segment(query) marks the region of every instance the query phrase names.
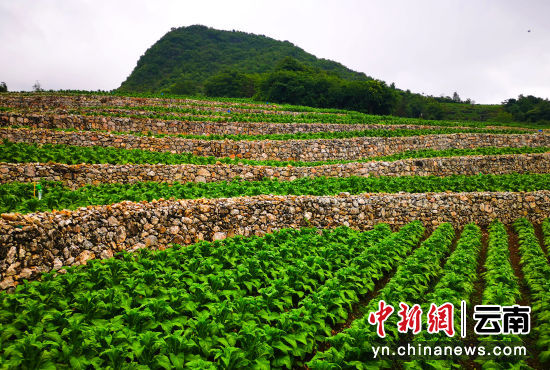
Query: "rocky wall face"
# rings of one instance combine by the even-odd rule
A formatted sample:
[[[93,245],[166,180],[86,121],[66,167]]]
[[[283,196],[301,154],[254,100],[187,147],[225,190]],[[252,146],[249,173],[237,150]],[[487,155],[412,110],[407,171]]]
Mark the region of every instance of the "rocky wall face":
[[[361,137],[345,139],[287,140],[239,141],[223,140],[199,140],[174,137],[154,137],[116,134],[86,131],[71,132],[42,129],[24,129],[0,128],[0,139],[7,139],[14,142],[45,143],[85,146],[99,146],[158,151],[167,151],[175,153],[191,153],[202,156],[235,157],[259,160],[285,160],[312,161],[335,160],[355,160],[368,157],[388,155],[410,150],[434,149],[434,150],[475,148],[482,147],[521,147],[526,146],[537,147],[550,146],[550,134],[539,133],[535,134],[460,134],[413,136],[409,137]]]
[[[171,243],[188,244],[201,240],[217,240],[236,235],[259,235],[283,228],[309,226],[328,228],[344,225],[360,229],[368,229],[383,221],[397,227],[418,219],[430,228],[442,222],[450,222],[457,226],[472,222],[484,226],[496,218],[508,224],[524,215],[534,222],[540,222],[550,215],[550,190],[527,193],[490,193],[365,194],[351,196],[345,193],[337,197],[323,196],[263,196],[221,199],[205,199],[170,201],[164,200],[137,203],[127,202],[104,206],[93,206],[76,210],[29,214],[3,214],[0,220],[0,288],[5,289],[24,279],[36,279],[40,273],[65,266],[83,264],[91,258],[108,258],[118,251],[145,248],[163,248]]]
[[[144,106],[167,107],[192,107],[201,106],[201,110],[208,110],[225,112],[227,107],[231,107],[232,112],[245,112],[254,113],[277,114],[283,113],[297,115],[302,114],[302,112],[283,111],[276,111],[272,110],[273,104],[268,105],[259,103],[236,103],[206,100],[187,99],[130,97],[120,96],[98,95],[69,95],[25,93],[8,93],[0,95],[0,106],[17,108],[32,109],[68,109],[86,107],[96,107],[100,106],[109,107],[140,107]],[[245,110],[236,106],[245,107]]]
[[[131,183],[147,181],[166,182],[201,182],[230,181],[236,178],[251,181],[258,181],[266,178],[287,181],[307,177],[392,176],[437,176],[489,174],[534,173],[550,173],[550,152],[540,154],[454,157],[444,158],[411,159],[388,162],[381,161],[327,165],[312,167],[279,167],[217,164],[211,165],[194,165],[190,164],[178,165],[132,165],[88,164],[71,165],[52,163],[24,163],[20,164],[0,163],[0,183],[19,182],[37,182],[42,180],[59,181],[73,189],[89,184],[96,185],[107,183]]]
[[[36,94],[24,94],[10,93],[0,95],[0,105],[9,107],[22,108],[34,108],[38,109],[55,108],[76,108],[81,107],[104,106],[171,106],[177,103],[183,104],[197,102],[197,100],[187,99],[171,99],[149,98],[125,97],[124,96],[78,95]],[[230,103],[212,102],[211,106],[232,104]]]
[[[377,129],[393,130],[398,129],[428,129],[443,128],[436,126],[367,124],[341,124],[319,123],[277,123],[255,122],[207,122],[208,118],[203,122],[185,120],[185,115],[178,120],[165,120],[148,118],[87,116],[70,114],[45,114],[31,113],[27,114],[7,112],[0,115],[0,124],[6,126],[27,126],[35,128],[56,129],[98,130],[122,132],[150,132],[156,134],[216,135],[230,135],[241,134],[250,135],[285,134],[328,132],[344,132]],[[127,112],[132,115],[136,112]]]

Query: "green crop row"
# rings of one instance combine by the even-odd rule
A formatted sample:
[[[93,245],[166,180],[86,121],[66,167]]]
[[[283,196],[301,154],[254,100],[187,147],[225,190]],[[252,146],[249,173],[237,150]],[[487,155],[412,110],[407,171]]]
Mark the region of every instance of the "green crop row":
[[[511,306],[517,303],[521,295],[519,286],[519,282],[510,261],[510,253],[508,243],[508,236],[505,226],[500,222],[496,220],[490,225],[489,232],[488,250],[485,265],[486,272],[484,273],[485,281],[485,287],[482,298],[481,305],[492,305]],[[511,357],[506,359],[478,359],[476,361],[486,368],[504,368],[515,369],[528,368],[527,364],[524,359]],[[522,343],[521,337],[517,335],[499,335],[480,338],[481,343],[491,343],[501,345],[516,345]]]
[[[548,218],[543,221],[542,225],[543,237],[543,241],[547,257],[549,254],[550,256],[550,219]]]
[[[265,179],[261,181],[241,181],[237,180],[205,183],[171,183],[141,182],[130,184],[103,184],[98,186],[88,185],[75,190],[71,190],[58,182],[42,181],[43,198],[39,201],[35,195],[34,183],[14,183],[0,184],[0,212],[19,212],[24,213],[57,209],[75,209],[82,206],[111,204],[123,201],[150,201],[161,198],[166,199],[222,198],[268,194],[283,195],[336,195],[343,192],[352,194],[371,193],[396,193],[400,192],[417,193],[453,191],[453,192],[504,191],[533,191],[550,189],[550,174],[510,174],[506,175],[477,175],[471,176],[455,175],[447,177],[422,176],[388,177],[302,178],[291,181],[282,181]]]
[[[534,315],[536,320],[532,330],[537,335],[538,339],[536,343],[540,351],[539,357],[540,363],[549,363],[550,357],[550,266],[535,234],[533,226],[527,219],[523,218],[518,220],[513,224],[519,238],[519,248],[521,256],[521,264],[525,279],[531,294],[531,300],[532,316]]]
[[[464,228],[455,250],[446,261],[442,277],[435,287],[432,293],[428,294],[426,302],[423,306],[423,312],[428,313],[431,303],[439,305],[449,302],[454,305],[454,320],[455,336],[459,336],[461,332],[460,323],[460,313],[461,301],[470,302],[474,288],[474,283],[478,279],[477,268],[480,249],[482,244],[480,228],[473,224],[468,224]],[[421,357],[405,364],[405,369],[419,369],[430,368],[439,369],[452,368],[454,360],[448,359],[433,359]],[[425,331],[414,337],[413,345],[423,341],[439,345],[456,342],[456,339],[449,337],[444,333],[429,334]]]
[[[439,121],[429,123],[416,119],[404,118],[389,116],[368,115],[355,112],[324,112],[304,111],[298,114],[287,111],[281,111],[277,108],[270,106],[251,107],[239,106],[222,106],[216,105],[212,106],[189,104],[183,106],[110,106],[106,107],[100,106],[93,107],[73,108],[67,113],[90,116],[121,117],[143,118],[167,120],[204,121],[207,116],[209,121],[223,123],[229,122],[238,123],[268,123],[343,124],[377,124],[386,125],[403,124],[415,126],[434,126]],[[445,124],[441,125],[446,127],[459,126],[463,124],[455,121],[453,125]],[[471,123],[465,126],[472,127]],[[257,110],[255,112],[245,110]]]
[[[394,276],[372,301],[367,305],[365,311],[366,315],[352,323],[351,327],[329,338],[330,348],[323,352],[318,352],[308,365],[312,369],[349,368],[357,366],[368,368],[367,360],[372,357],[371,346],[378,343],[387,347],[397,343],[399,336],[397,326],[398,318],[396,314],[390,316],[385,322],[385,330],[386,336],[382,339],[378,336],[376,327],[368,322],[368,313],[377,311],[381,300],[394,307],[399,307],[400,302],[414,303],[421,302],[428,291],[431,283],[440,275],[441,271],[440,261],[450,250],[455,231],[450,224],[442,224],[422,243],[418,249],[399,266]]]
[[[514,305],[520,297],[519,283],[510,261],[510,254],[508,244],[508,235],[505,227],[500,221],[494,221],[489,228],[489,233],[488,250],[485,265],[486,271],[484,275],[485,279],[485,289],[483,293],[482,304],[489,304],[507,306]]]
[[[468,133],[483,134],[532,134],[534,131],[522,129],[498,129],[476,128],[459,128],[448,127],[444,128],[410,129],[371,129],[350,131],[332,132],[297,133],[281,134],[265,134],[259,135],[237,134],[226,134],[220,135],[216,134],[206,135],[174,134],[162,134],[135,132],[120,132],[110,131],[114,134],[156,137],[176,137],[186,139],[209,140],[253,141],[272,140],[298,140],[341,139],[367,137],[403,137],[450,134],[464,134]],[[116,116],[135,118],[140,117],[132,115],[116,114]],[[180,117],[170,116],[164,117],[163,116],[154,118],[169,119],[177,119]],[[202,116],[197,120],[203,120]]]
[[[140,137],[169,138],[175,138],[214,141],[228,140],[233,141],[255,141],[274,140],[278,141],[299,140],[322,140],[345,139],[372,137],[411,137],[433,135],[468,134],[533,134],[533,131],[522,129],[497,129],[475,128],[450,128],[416,129],[370,129],[353,131],[335,132],[325,132],[303,133],[250,135],[244,134],[228,134],[220,135],[216,134],[208,135],[172,134],[162,134],[150,132],[144,132],[110,131],[94,129],[84,130],[91,132],[101,132],[116,135],[130,135]],[[81,130],[70,128],[54,128],[53,131],[72,132],[80,132]],[[14,125],[10,125],[9,128],[28,128],[32,130],[36,128],[26,126]]]
[[[535,147],[501,148],[492,147],[469,149],[425,150],[407,151],[387,156],[372,157],[355,160],[335,160],[311,162],[266,160],[262,161],[225,157],[197,156],[190,153],[181,153],[159,152],[137,149],[128,149],[97,146],[87,147],[58,144],[46,144],[14,143],[5,139],[0,145],[0,162],[15,163],[23,163],[38,162],[42,163],[51,162],[70,164],[79,164],[83,163],[92,164],[108,163],[113,164],[187,164],[204,165],[217,163],[271,166],[290,166],[301,167],[376,161],[392,161],[415,158],[451,157],[462,156],[544,153],[550,152],[550,147]]]
[[[288,111],[280,111],[276,108],[272,106],[264,106],[252,107],[240,105],[217,105],[193,104],[185,103],[184,105],[172,106],[168,107],[162,106],[102,106],[78,108],[69,110],[68,114],[112,116],[120,115],[130,115],[143,118],[176,117],[186,120],[194,121],[199,117],[209,117],[218,122],[263,122],[276,120],[278,116],[284,121],[289,121],[291,117],[295,117],[299,121],[303,121],[307,120],[312,122],[329,123],[331,119],[341,119],[341,114],[311,112],[307,112],[295,114],[289,114]],[[374,116],[372,121],[375,122]]]
[[[93,367],[98,368],[142,365],[154,368],[196,368],[289,367],[311,350],[314,343],[330,334],[330,325],[346,317],[350,304],[357,301],[357,295],[373,290],[374,282],[398,263],[419,240],[424,230],[420,223],[413,222],[392,235],[387,225],[380,225],[371,231],[362,233],[346,228],[320,232],[314,229],[286,230],[263,237],[242,238],[238,237],[219,242],[202,242],[189,247],[176,247],[158,252],[142,251],[136,255],[126,253],[105,261],[90,261],[86,267],[70,268],[65,275],[45,274],[41,282],[25,283],[12,294],[0,293],[0,360],[6,367],[25,368],[80,368]]]
[[[323,139],[327,140],[336,139],[344,139],[368,137],[404,137],[451,134],[463,134],[467,133],[484,134],[532,134],[532,131],[517,129],[496,129],[472,128],[437,128],[435,129],[372,129],[352,131],[332,132],[301,133],[287,134],[272,134],[256,135],[238,134],[232,135],[228,134],[222,135],[210,135],[160,134],[146,135],[156,137],[175,137],[187,139],[208,140],[254,141],[273,140],[285,141],[290,140],[318,140]],[[129,133],[136,135],[144,135],[140,133]]]
[[[172,117],[174,113],[198,115],[204,115],[206,111],[208,115],[220,116],[212,120],[216,122],[258,122],[281,123],[324,123],[347,124],[372,124],[441,126],[454,127],[458,126],[471,127],[504,126],[529,127],[529,125],[520,123],[510,123],[463,121],[430,120],[393,116],[370,115],[358,112],[333,109],[325,109],[285,105],[258,105],[254,106],[240,105],[212,105],[186,102],[182,104],[198,107],[196,109],[178,106],[176,102],[169,106],[155,106],[145,105],[139,106],[99,107],[80,108],[71,110],[72,113],[80,114],[103,115],[109,116],[113,114],[107,110],[140,111],[139,116],[148,115],[152,118]],[[230,109],[253,109],[270,111],[270,113],[240,112],[234,112]],[[211,108],[221,108],[224,112],[215,112]],[[190,121],[202,119],[191,116]],[[290,114],[285,112],[302,112],[299,114]],[[206,109],[199,109],[202,107],[209,107]],[[128,114],[121,111],[120,114]]]
[[[359,297],[373,291],[375,282],[398,265],[403,259],[419,242],[424,231],[420,222],[414,222],[403,227],[400,231],[389,236],[373,247],[366,250],[351,261],[348,267],[339,270],[335,277],[327,281],[322,289],[305,298],[299,308],[288,311],[281,315],[278,321],[253,326],[248,329],[261,341],[276,349],[270,362],[272,367],[285,367],[290,368],[303,365],[303,361],[307,355],[311,353],[320,342],[324,342],[331,333],[331,325],[345,322],[353,303],[359,302]],[[295,341],[287,341],[282,345],[278,345],[279,339],[282,335],[296,337]],[[237,349],[233,347],[228,350],[232,352]],[[305,337],[296,340],[305,333]]]

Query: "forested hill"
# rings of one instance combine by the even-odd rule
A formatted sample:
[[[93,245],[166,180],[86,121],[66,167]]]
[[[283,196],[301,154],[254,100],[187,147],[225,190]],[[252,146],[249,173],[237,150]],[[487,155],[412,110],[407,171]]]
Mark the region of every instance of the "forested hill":
[[[265,36],[236,31],[223,31],[198,25],[174,28],[148,49],[138,62],[132,73],[119,87],[118,92],[127,93],[163,93],[181,95],[202,95],[218,97],[236,97],[306,106],[352,110],[366,113],[432,119],[514,122],[528,122],[546,126],[550,125],[550,102],[546,99],[520,95],[518,99],[509,99],[502,105],[476,105],[470,99],[462,100],[456,92],[451,96],[426,96],[406,90],[402,90],[359,72],[352,71],[341,64],[330,60],[320,59],[287,41],[278,41]]]
[[[265,36],[236,31],[223,31],[199,25],[186,27],[174,28],[148,49],[140,59],[129,77],[121,84],[119,91],[152,92],[169,91],[177,84],[179,90],[201,90],[208,78],[224,70],[234,70],[249,74],[259,74],[269,72],[285,57],[291,57],[311,67],[333,73],[339,77],[348,80],[369,80],[370,78],[363,73],[352,71],[339,63],[324,59],[320,59],[287,41],[279,41]]]

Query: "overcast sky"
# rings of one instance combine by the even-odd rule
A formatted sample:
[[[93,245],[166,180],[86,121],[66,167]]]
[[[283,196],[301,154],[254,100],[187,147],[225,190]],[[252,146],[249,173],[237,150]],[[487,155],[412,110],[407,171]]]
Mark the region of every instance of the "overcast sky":
[[[297,0],[247,1],[41,0],[0,0],[0,80],[7,83],[9,90],[30,90],[36,79],[46,89],[112,90],[118,87],[132,71],[141,55],[155,42],[173,27],[201,24],[219,29],[237,30],[265,35],[280,40],[287,40],[319,57],[335,60],[353,69],[411,91],[433,95],[451,95],[456,90],[463,99],[470,98],[479,103],[497,103],[520,94],[550,98],[550,0],[436,0],[302,1]]]

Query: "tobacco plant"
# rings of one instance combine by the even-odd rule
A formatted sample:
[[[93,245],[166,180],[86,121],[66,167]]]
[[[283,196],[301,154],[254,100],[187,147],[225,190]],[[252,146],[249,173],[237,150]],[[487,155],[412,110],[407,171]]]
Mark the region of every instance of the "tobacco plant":
[[[481,175],[470,176],[456,175],[445,177],[430,176],[376,177],[360,177],[354,176],[342,178],[302,178],[291,181],[284,181],[264,179],[260,181],[242,181],[238,180],[204,183],[172,183],[140,182],[129,184],[103,184],[98,186],[88,185],[76,190],[70,190],[58,182],[41,181],[44,194],[40,202],[34,195],[34,185],[30,183],[14,183],[0,184],[0,213],[19,212],[24,213],[57,209],[73,209],[90,205],[103,205],[126,201],[151,201],[155,199],[184,199],[252,196],[265,194],[288,195],[336,195],[342,192],[353,194],[370,193],[392,193],[403,192],[416,193],[449,191],[460,192],[505,191],[533,191],[550,189],[550,174],[527,174]]]
[[[475,155],[493,155],[543,153],[550,151],[549,147],[494,147],[467,149],[425,150],[411,150],[387,156],[371,157],[352,160],[333,160],[309,162],[295,161],[261,160],[252,160],[240,158],[201,156],[185,153],[158,152],[139,149],[128,149],[97,146],[87,147],[59,144],[16,143],[4,139],[0,147],[0,161],[11,163],[51,162],[69,164],[167,164],[187,164],[204,165],[220,163],[227,164],[274,166],[288,166],[301,167],[376,161],[393,161],[405,159],[422,158],[466,156]]]
[[[374,248],[391,235],[388,225],[378,225],[372,231],[360,232],[343,227],[323,231],[311,228],[298,230],[287,229],[261,237],[236,237],[220,242],[203,242],[187,247],[178,246],[162,251],[143,250],[136,255],[123,253],[112,259],[90,261],[87,266],[68,268],[66,274],[47,273],[38,282],[20,284],[13,294],[0,293],[0,361],[7,367],[52,367],[97,368],[142,365],[152,368],[267,367],[276,361],[283,366],[287,358],[274,357],[283,345],[303,343],[308,333],[285,333],[287,327],[306,325],[308,318],[302,316],[302,306],[334,284],[344,269],[349,269],[358,258]],[[343,302],[354,301],[354,295],[343,294]],[[372,263],[383,256],[372,255]],[[299,356],[299,352],[293,351],[288,355]],[[354,284],[362,285],[358,279]]]
[[[538,338],[536,344],[540,351],[539,358],[540,362],[547,363],[550,361],[550,293],[550,265],[543,251],[535,234],[533,226],[527,219],[521,218],[514,223],[514,228],[518,234],[522,268],[526,282],[529,288],[531,295],[531,300],[532,318],[534,314],[535,319],[532,331],[534,331]]]
[[[397,314],[392,315],[385,323],[386,337],[381,341],[376,332],[375,327],[368,323],[368,313],[376,311],[380,300],[384,300],[387,304],[397,307],[401,301],[410,304],[421,302],[429,288],[432,281],[439,276],[442,271],[440,261],[450,249],[454,235],[454,230],[450,224],[444,223],[437,228],[421,245],[418,249],[399,266],[394,276],[372,301],[367,305],[364,311],[366,315],[352,323],[351,327],[329,339],[331,347],[323,352],[318,352],[308,364],[309,368],[320,369],[361,366],[368,367],[365,363],[369,359],[371,345],[391,345],[396,343],[399,338],[396,324],[398,320]]]

